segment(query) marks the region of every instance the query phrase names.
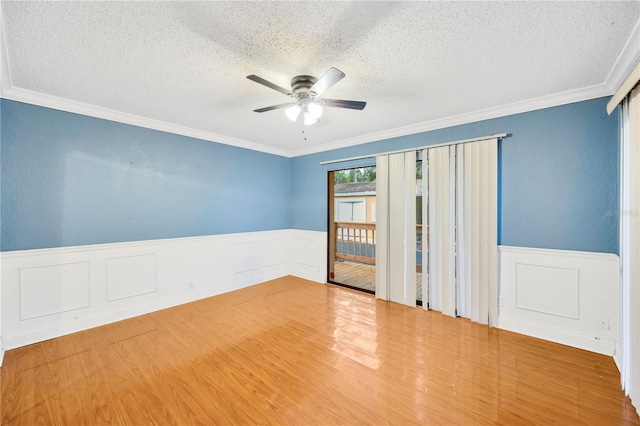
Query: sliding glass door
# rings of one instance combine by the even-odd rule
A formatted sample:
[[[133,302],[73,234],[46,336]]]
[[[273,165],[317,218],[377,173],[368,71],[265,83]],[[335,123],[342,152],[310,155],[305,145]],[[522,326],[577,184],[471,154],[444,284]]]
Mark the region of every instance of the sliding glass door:
[[[376,197],[376,168],[373,166],[333,171],[329,173],[329,215],[329,237],[328,282],[361,290],[371,293],[375,293]]]
[[[416,305],[423,305],[423,274],[428,277],[428,261],[428,247],[428,216],[427,218],[428,209],[423,208],[423,203],[428,206],[424,200],[427,188],[423,172],[423,164],[427,164],[422,160],[422,151],[416,152]]]

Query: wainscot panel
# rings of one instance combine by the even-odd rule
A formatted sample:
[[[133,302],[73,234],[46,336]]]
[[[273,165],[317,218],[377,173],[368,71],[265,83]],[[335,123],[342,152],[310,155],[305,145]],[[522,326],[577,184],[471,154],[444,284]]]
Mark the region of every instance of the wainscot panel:
[[[292,273],[287,253],[295,253],[291,246],[298,243],[298,231],[283,230],[246,233],[58,248],[2,252],[2,349],[11,349],[222,293],[287,275]],[[309,258],[324,259],[327,255],[314,253]],[[300,267],[302,277],[309,277],[308,271]],[[322,244],[314,250],[325,250]]]
[[[500,302],[499,327],[508,330],[607,355],[615,355],[619,339],[619,257],[613,254],[500,246]]]
[[[291,234],[290,257],[290,273],[295,276],[321,283],[327,283],[327,233],[320,231],[296,230],[290,230]]]

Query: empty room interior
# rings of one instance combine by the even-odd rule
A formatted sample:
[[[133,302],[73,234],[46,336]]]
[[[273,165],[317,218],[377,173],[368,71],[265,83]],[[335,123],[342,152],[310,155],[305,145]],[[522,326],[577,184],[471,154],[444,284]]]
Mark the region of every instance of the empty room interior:
[[[601,2],[74,2],[0,1],[0,423],[4,425],[140,424],[540,424],[640,425],[640,1]]]

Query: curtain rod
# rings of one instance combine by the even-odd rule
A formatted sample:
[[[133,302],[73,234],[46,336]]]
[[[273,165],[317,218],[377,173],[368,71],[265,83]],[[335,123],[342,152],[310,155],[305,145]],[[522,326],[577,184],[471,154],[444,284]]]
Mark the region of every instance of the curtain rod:
[[[357,160],[371,158],[381,155],[387,155],[420,150],[430,148],[435,148],[445,146],[455,145],[464,143],[477,142],[492,139],[499,139],[508,137],[508,133],[500,133],[502,134],[497,134],[480,137],[442,143],[409,148],[398,150],[379,153],[346,158],[334,160],[329,160],[320,162],[320,165],[324,165]]]

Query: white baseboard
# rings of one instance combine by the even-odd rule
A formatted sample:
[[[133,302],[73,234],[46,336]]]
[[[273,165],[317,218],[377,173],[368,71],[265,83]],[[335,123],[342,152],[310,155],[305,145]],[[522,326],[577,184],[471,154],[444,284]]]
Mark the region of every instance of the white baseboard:
[[[7,350],[114,322],[249,286],[288,275],[292,275],[320,283],[326,283],[326,232],[287,229],[282,230],[133,242],[7,252],[1,254],[2,301],[2,338],[0,349]]]
[[[499,328],[525,335],[578,348],[605,355],[614,355],[615,341],[592,339],[585,336],[571,333],[564,330],[542,326],[538,324],[534,324],[508,318],[502,317],[499,320]]]
[[[122,308],[99,313],[93,316],[89,315],[71,321],[55,323],[51,325],[28,330],[11,335],[7,345],[7,350],[39,342],[104,325],[153,312],[225,293],[227,291],[217,291],[213,289],[186,293],[178,296],[158,300],[143,304],[129,306]],[[280,277],[269,277],[250,284],[238,286],[228,291],[235,290]]]
[[[619,341],[615,342],[614,349],[614,353],[613,358],[617,368],[620,374],[622,373],[621,352],[620,344]],[[622,384],[622,379],[621,382]]]
[[[617,255],[600,253],[500,246],[500,289],[499,328],[611,356],[616,355],[616,348],[619,343],[619,259]]]
[[[219,294],[291,274],[289,248],[292,244],[291,231],[283,230],[174,239],[8,252],[2,252],[2,349],[7,350]]]
[[[327,232],[288,229],[282,230],[174,239],[10,252],[2,252],[2,335],[0,350],[7,350],[223,293],[284,276],[290,275],[326,284]],[[618,354],[618,257],[614,255],[505,247],[500,247],[501,258],[500,291],[502,302],[499,320],[500,328],[608,355]],[[549,274],[547,282],[539,283],[542,290],[559,287],[557,294],[536,294],[536,280]],[[553,283],[555,279],[578,276],[575,283]],[[609,330],[604,330],[599,322],[602,317],[609,319]],[[560,296],[560,304],[547,302]]]

